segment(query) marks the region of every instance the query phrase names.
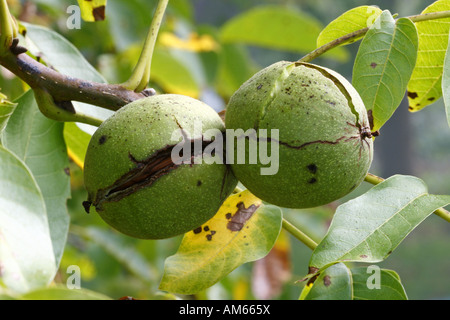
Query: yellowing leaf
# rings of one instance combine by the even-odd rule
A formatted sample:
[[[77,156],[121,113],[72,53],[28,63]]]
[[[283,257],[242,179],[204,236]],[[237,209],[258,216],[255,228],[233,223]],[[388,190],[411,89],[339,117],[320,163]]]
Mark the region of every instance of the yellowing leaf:
[[[82,19],[89,22],[100,21],[104,20],[105,18],[105,10],[107,2],[107,0],[78,0],[78,3],[80,7]]]
[[[448,43],[450,27],[450,18],[442,19],[424,21],[416,23],[419,36],[419,46],[416,66],[411,77],[408,87],[409,110],[412,112],[418,111],[434,102],[442,96],[442,90],[441,86],[444,61]],[[426,13],[444,11],[450,10],[450,1],[446,0],[440,0],[427,7],[422,13]]]
[[[195,52],[206,52],[215,51],[218,49],[218,45],[216,41],[209,35],[199,35],[196,33],[191,33],[187,39],[182,39],[178,37],[174,34],[170,32],[162,32],[159,37],[159,42],[162,46],[170,48],[180,49]]]
[[[92,136],[81,130],[75,123],[71,122],[66,122],[64,126],[64,137],[67,147],[69,157],[83,170],[84,164],[84,160],[88,144]]]
[[[187,294],[193,294],[203,290],[213,285],[243,263],[259,259],[267,255],[273,246],[280,232],[282,213],[278,207],[262,204],[261,200],[252,195],[249,191],[245,190],[228,198],[214,217],[198,228],[185,234],[177,253],[166,260],[164,273],[159,289],[174,293]]]
[[[7,123],[9,118],[14,111],[17,104],[12,102],[8,100],[6,96],[1,93],[0,94],[0,134],[6,126]]]
[[[382,12],[382,10],[373,6],[359,6],[348,11],[343,14],[328,24],[321,32],[317,39],[317,46],[319,47],[348,34],[363,28],[370,27],[376,20]],[[341,44],[350,44],[358,39],[353,39],[352,41],[345,42]]]

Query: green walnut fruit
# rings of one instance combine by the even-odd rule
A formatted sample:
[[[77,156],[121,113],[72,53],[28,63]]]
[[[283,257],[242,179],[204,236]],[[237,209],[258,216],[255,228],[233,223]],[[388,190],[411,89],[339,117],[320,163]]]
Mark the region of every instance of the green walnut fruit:
[[[293,208],[305,208],[323,205],[343,197],[358,186],[364,179],[372,162],[373,146],[368,117],[364,104],[356,91],[346,79],[334,71],[312,64],[281,61],[261,70],[239,88],[231,98],[227,106],[225,122],[226,128],[237,132],[240,128],[242,137],[237,136],[233,144],[227,143],[227,153],[234,152],[234,157],[231,166],[236,177],[254,194],[263,200],[279,206]],[[251,141],[257,141],[258,153],[266,142],[268,152],[272,151],[278,154],[270,154],[271,166],[278,169],[265,174],[263,169],[268,167],[267,160],[250,163],[249,157],[256,152],[255,146],[249,151]],[[238,141],[243,139],[247,142],[245,146],[247,161],[238,163],[236,154],[242,153]],[[272,148],[275,142],[278,148]]]
[[[222,119],[212,108],[200,101],[186,96],[170,94],[165,94],[141,99],[126,105],[105,121],[101,125],[92,136],[85,159],[84,174],[85,186],[88,192],[88,199],[84,204],[87,211],[93,206],[104,221],[122,233],[138,238],[149,239],[159,239],[172,237],[194,229],[210,219],[217,211],[225,199],[235,188],[237,181],[228,166],[218,161],[207,161],[203,151],[213,142],[202,134],[210,129],[220,132],[225,130]]]

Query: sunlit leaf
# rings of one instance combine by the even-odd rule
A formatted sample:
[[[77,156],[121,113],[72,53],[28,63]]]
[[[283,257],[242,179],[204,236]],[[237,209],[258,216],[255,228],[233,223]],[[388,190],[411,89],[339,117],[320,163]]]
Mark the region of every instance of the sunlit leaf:
[[[371,26],[382,12],[382,10],[373,6],[359,6],[344,13],[327,25],[322,31],[317,39],[317,48],[339,38],[356,31]],[[360,38],[355,38],[350,41],[341,43],[341,45],[348,44],[356,41]]]
[[[371,117],[373,131],[379,130],[389,119],[403,100],[407,86],[416,62],[418,45],[418,39],[416,27],[408,18],[402,18],[396,21],[388,11],[384,11],[367,33],[360,46],[354,63],[352,83],[359,93]]]
[[[83,20],[91,22],[96,21],[101,21],[105,19],[105,12],[107,1],[108,0],[78,0],[78,3],[80,7],[81,11],[81,16]]]
[[[85,156],[89,142],[92,136],[79,128],[75,123],[71,122],[66,122],[64,125],[64,137],[67,147],[69,157],[82,169],[84,168],[84,162]]]
[[[398,275],[394,271],[390,270],[382,269],[377,266],[369,266],[367,267],[363,267],[351,268],[351,271],[353,280],[354,300],[407,300],[407,295]]]
[[[271,250],[278,236],[281,226],[281,210],[277,207],[262,204],[261,200],[255,197],[247,190],[228,198],[213,218],[198,228],[185,234],[181,244],[176,254],[166,259],[164,273],[159,289],[173,293],[192,294],[201,291],[211,286],[242,264],[262,258]]]
[[[10,151],[0,146],[0,266],[1,271],[0,280],[8,288],[14,292],[22,293],[48,285],[55,275],[57,269],[50,235],[44,199],[36,182],[26,165]]]
[[[185,50],[195,52],[203,52],[214,51],[218,50],[218,45],[212,36],[207,34],[203,35],[199,35],[196,33],[191,33],[187,39],[183,39],[179,37],[175,34],[170,32],[162,32],[159,36],[159,44],[165,47]]]
[[[344,263],[338,263],[327,268],[322,272],[319,275],[314,281],[311,287],[306,286],[307,294],[302,296],[302,300],[352,300],[353,294],[352,276],[349,268]]]
[[[155,51],[153,56],[151,76],[151,80],[155,82],[163,88],[165,92],[186,95],[194,98],[198,98],[200,91],[199,84],[188,68],[177,58],[173,56],[170,52],[161,48],[161,49]]]
[[[424,21],[416,23],[419,36],[419,48],[416,66],[412,75],[408,88],[409,111],[416,112],[433,103],[442,96],[442,78],[445,55],[447,50],[450,27],[450,18]],[[428,7],[422,12],[423,14],[433,12],[446,11],[450,10],[450,1],[446,0],[439,0]]]
[[[3,131],[11,115],[15,109],[16,105],[16,103],[14,103],[8,100],[7,97],[0,93],[0,136]]]
[[[425,183],[416,177],[395,175],[375,186],[366,193],[339,206],[334,216],[327,234],[314,251],[310,261],[310,268],[319,269],[339,261],[348,261],[377,262],[384,260],[410,232],[435,210],[450,203],[450,195],[429,195]]]
[[[299,53],[307,53],[316,49],[316,40],[322,29],[321,23],[315,18],[300,11],[290,8],[285,8],[278,6],[260,6],[242,13],[226,22],[221,31],[221,40],[225,43],[243,43],[249,45],[254,45],[274,49],[289,51]],[[341,47],[327,53],[323,56],[335,59],[339,61],[346,61],[349,55],[346,49]]]

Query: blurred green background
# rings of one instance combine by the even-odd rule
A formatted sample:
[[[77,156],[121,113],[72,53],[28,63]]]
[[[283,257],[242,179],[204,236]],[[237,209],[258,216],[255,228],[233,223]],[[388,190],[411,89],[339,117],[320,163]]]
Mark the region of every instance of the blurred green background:
[[[159,93],[168,92],[182,93],[201,99],[219,111],[223,109],[231,94],[256,71],[278,60],[297,60],[308,52],[300,50],[288,51],[273,47],[241,42],[236,38],[223,36],[223,31],[230,19],[259,6],[273,5],[295,11],[319,30],[345,11],[360,5],[374,5],[402,16],[417,14],[434,1],[414,0],[357,1],[352,0],[171,0],[159,38],[152,66],[152,85]],[[131,296],[141,299],[167,298],[156,290],[163,271],[164,259],[176,252],[181,237],[166,240],[152,241],[135,240],[117,233],[109,228],[96,215],[87,215],[80,204],[86,198],[80,169],[72,163],[72,197],[68,203],[71,220],[71,228],[65,252],[56,282],[64,283],[70,275],[66,271],[69,265],[81,266],[82,286],[116,298]],[[73,12],[66,10],[77,1],[58,0],[19,1],[8,1],[15,16],[22,20],[46,26],[62,34],[78,48],[92,65],[112,84],[126,80],[136,62],[156,4],[156,0],[108,0],[105,21],[94,23],[81,22],[81,29],[69,29],[66,22]],[[433,194],[450,194],[450,165],[450,129],[446,122],[442,99],[418,113],[409,114],[406,99],[383,129],[375,142],[375,157],[371,172],[383,177],[399,174],[415,175],[424,180]],[[379,265],[396,271],[401,278],[410,299],[450,299],[450,279],[446,274],[450,267],[449,251],[450,225],[433,214],[406,238],[390,257]],[[288,237],[278,245],[283,253],[278,259],[282,265],[271,275],[261,276],[256,272],[257,264],[247,264],[240,267],[215,286],[193,298],[206,299],[250,299],[254,298],[297,299],[303,284],[294,282],[305,276],[311,251],[301,243]],[[319,240],[324,234],[338,202],[329,206],[312,210],[284,210],[287,217]],[[358,42],[345,47],[344,55],[337,53],[317,59],[313,62],[336,70],[351,80],[353,61],[358,49]],[[13,99],[23,92],[24,86],[2,69],[0,80],[1,91]],[[280,290],[269,290],[266,296],[258,295],[259,281],[276,281],[278,271],[283,282]],[[308,44],[317,34],[309,31],[290,41]],[[367,190],[371,185],[364,184],[340,202],[345,201]],[[267,38],[268,34],[261,34],[261,39]]]

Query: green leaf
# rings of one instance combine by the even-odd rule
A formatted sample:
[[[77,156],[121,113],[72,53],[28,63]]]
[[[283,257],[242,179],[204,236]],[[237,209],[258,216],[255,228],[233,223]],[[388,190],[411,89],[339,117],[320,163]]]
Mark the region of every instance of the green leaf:
[[[48,28],[27,23],[23,23],[26,28],[26,40],[36,52],[32,54],[40,54],[46,62],[61,73],[70,76],[82,79],[104,83],[104,79],[84,57],[72,43],[71,43],[60,34]]]
[[[17,100],[17,106],[10,118],[4,132],[3,139],[4,146],[16,154],[28,167],[36,180],[45,201],[46,211],[55,257],[54,261],[58,266],[62,255],[67,237],[69,223],[69,218],[66,206],[66,202],[70,195],[70,178],[68,174],[68,167],[69,163],[65,143],[63,137],[63,123],[50,120],[41,114],[35,101],[33,93],[31,89]],[[28,198],[24,197],[22,201],[26,202]]]
[[[220,38],[223,43],[243,43],[249,45],[254,45],[272,49],[284,50],[299,53],[306,53],[316,49],[316,40],[322,29],[322,24],[315,18],[295,9],[269,5],[271,6],[260,6],[249,10],[227,21],[222,28]],[[349,54],[345,48],[337,48],[327,53],[323,56],[332,58],[342,62],[348,60]]]
[[[351,268],[352,278],[353,278],[354,300],[407,300],[407,295],[397,273],[391,270],[382,269],[377,266],[370,266],[366,267]]]
[[[314,281],[311,288],[304,287],[309,291],[306,296],[301,300],[352,300],[353,294],[352,275],[349,268],[344,263],[338,263],[327,268],[322,272],[318,276]]]
[[[327,234],[314,251],[310,261],[310,267],[320,269],[330,264],[341,261],[379,262],[386,258],[410,232],[435,210],[450,203],[450,196],[440,196],[428,194],[427,188],[423,181],[415,177],[396,175],[375,186],[366,193],[339,206],[334,216]]]
[[[17,104],[11,102],[6,99],[8,98],[1,93],[0,94],[0,138],[3,131],[6,126],[9,119],[11,115],[14,111]]]
[[[383,11],[375,6],[359,6],[348,11],[343,14],[328,24],[321,32],[317,39],[317,47],[324,45],[346,35],[361,29],[371,26]],[[360,38],[356,38],[340,44],[343,45],[357,41]]]
[[[216,82],[216,86],[219,93],[224,97],[229,98],[241,85],[255,74],[257,70],[256,66],[253,66],[250,58],[246,50],[241,45],[233,44],[223,44],[219,56],[219,67]]]
[[[66,143],[69,157],[82,169],[84,168],[84,161],[88,145],[92,136],[89,134],[81,130],[75,123],[71,122],[66,122],[64,125],[64,139]]]
[[[112,298],[100,293],[83,288],[79,289],[69,289],[65,287],[61,286],[55,286],[57,287],[43,288],[39,289],[28,293],[23,295],[18,298],[20,300],[112,300]]]
[[[154,52],[152,64],[151,79],[163,88],[165,92],[186,95],[194,98],[198,98],[200,93],[200,88],[198,82],[187,67],[178,59],[171,54],[170,51],[160,48]]]
[[[77,233],[94,242],[101,247],[131,272],[141,280],[150,283],[155,282],[158,274],[157,270],[152,270],[152,267],[138,251],[133,247],[126,243],[123,237],[114,233],[110,232],[110,230],[104,230],[94,227],[81,228],[77,227]]]
[[[450,42],[449,40],[449,45],[447,49],[444,64],[444,69],[442,81],[442,86],[443,98],[446,112],[447,120],[449,126],[450,128]]]
[[[415,25],[408,18],[402,18],[396,21],[388,11],[384,11],[367,33],[360,46],[354,63],[352,83],[359,93],[373,121],[372,130],[379,130],[389,119],[400,104],[405,95],[406,89],[417,59],[418,37]]]
[[[412,113],[418,111],[438,100],[442,95],[442,75],[444,70],[443,66],[449,40],[450,22],[450,18],[424,21],[416,23],[419,36],[419,48],[418,52],[417,63],[408,86],[408,91],[409,109]],[[447,0],[440,0],[427,7],[422,13],[426,13],[444,11],[450,10],[450,2]]]
[[[193,294],[208,288],[223,278],[236,268],[244,263],[262,258],[271,250],[277,238],[281,228],[281,211],[278,207],[262,204],[261,200],[255,197],[246,190],[240,193],[230,196],[224,203],[215,216],[196,230],[186,233],[176,254],[166,259],[164,273],[159,289],[173,293]]]
[[[107,1],[108,0],[77,0],[80,8],[81,10],[81,16],[83,20],[90,22],[99,21],[103,21],[105,18],[105,12]]]
[[[12,291],[21,293],[44,286],[48,285],[55,275],[57,270],[48,224],[44,200],[38,186],[31,173],[24,163],[8,150],[0,146],[0,252],[1,281]]]

